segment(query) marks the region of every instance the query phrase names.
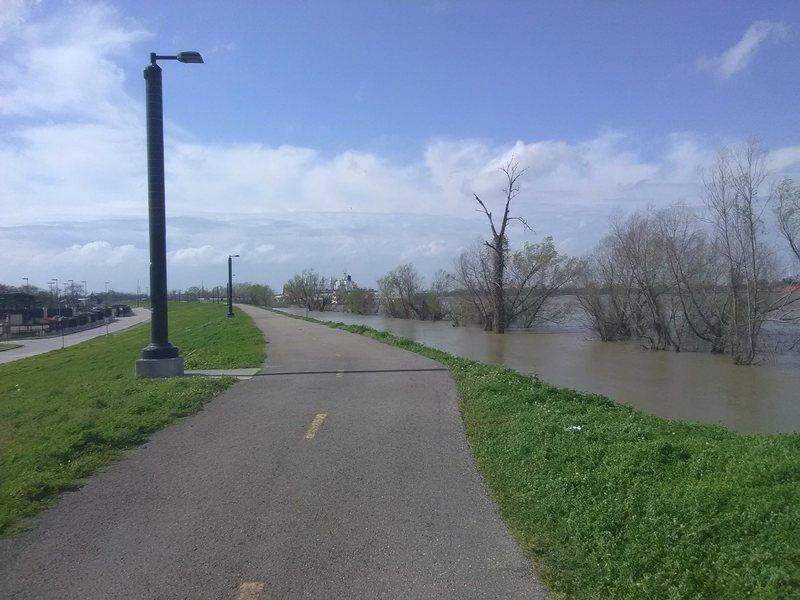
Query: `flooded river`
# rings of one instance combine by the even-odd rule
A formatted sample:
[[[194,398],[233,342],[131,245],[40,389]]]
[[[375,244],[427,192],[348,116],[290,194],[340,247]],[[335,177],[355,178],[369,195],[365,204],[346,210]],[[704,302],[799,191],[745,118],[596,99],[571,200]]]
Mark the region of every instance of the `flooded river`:
[[[309,315],[318,319],[365,325],[390,332],[451,353],[484,362],[507,366],[521,372],[538,374],[544,381],[563,387],[598,393],[647,413],[667,418],[718,424],[743,432],[775,433],[800,431],[800,365],[795,361],[755,366],[733,366],[727,357],[702,353],[656,352],[645,350],[635,343],[604,343],[591,340],[589,332],[573,330],[548,332],[512,331],[502,335],[491,334],[473,327],[454,327],[448,322],[426,322],[335,312],[313,312]],[[292,314],[306,314],[303,309],[289,309]]]

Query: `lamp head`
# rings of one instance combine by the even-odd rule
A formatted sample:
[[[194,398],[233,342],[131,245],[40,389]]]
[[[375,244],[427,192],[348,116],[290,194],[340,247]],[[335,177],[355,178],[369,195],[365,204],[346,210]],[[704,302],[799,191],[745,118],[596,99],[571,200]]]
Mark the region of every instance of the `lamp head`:
[[[176,59],[180,62],[185,63],[203,63],[204,61],[200,53],[195,51],[188,51],[184,52],[177,53]]]

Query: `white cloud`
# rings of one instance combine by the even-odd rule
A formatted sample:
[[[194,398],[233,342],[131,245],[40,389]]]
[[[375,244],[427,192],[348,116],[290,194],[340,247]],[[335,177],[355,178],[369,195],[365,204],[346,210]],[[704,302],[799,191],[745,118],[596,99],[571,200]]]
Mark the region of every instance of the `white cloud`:
[[[71,115],[111,121],[117,120],[133,106],[120,87],[125,75],[113,60],[126,53],[133,44],[147,38],[148,34],[137,26],[122,22],[116,11],[104,4],[89,4],[79,3],[73,10],[54,13],[49,19],[6,28],[6,37],[12,42],[3,49],[6,55],[0,74],[0,114],[32,116],[43,115]]]
[[[448,245],[446,240],[441,239],[428,242],[411,248],[401,253],[400,258],[403,261],[409,261],[416,258],[439,256],[445,251],[447,250]]]
[[[772,171],[785,173],[786,176],[800,179],[800,146],[792,146],[778,149],[769,153],[768,158],[768,166]]]
[[[498,168],[512,156],[528,169],[513,211],[529,220],[536,234],[512,229],[513,244],[552,235],[563,251],[582,255],[604,235],[611,212],[698,198],[698,169],[713,159],[716,144],[690,133],[677,133],[661,141],[664,150],[645,156],[637,142],[621,132],[607,132],[575,142],[559,140],[520,140],[502,144],[473,139],[431,139],[419,157],[403,164],[374,152],[351,149],[329,156],[313,148],[242,143],[217,144],[191,138],[175,127],[167,127],[167,238],[170,288],[225,284],[228,254],[241,254],[236,261],[237,280],[267,282],[277,287],[302,268],[313,268],[328,276],[348,270],[362,285],[373,285],[379,276],[402,262],[412,261],[425,277],[450,266],[457,253],[487,231],[485,216],[475,211],[474,192],[499,210],[504,182]],[[104,5],[78,5],[43,22],[15,25],[25,13],[4,13],[0,22],[10,41],[1,47],[11,66],[0,70],[0,179],[3,183],[0,228],[0,283],[12,283],[26,277],[40,285],[53,277],[89,280],[91,290],[107,279],[118,290],[147,286],[149,260],[143,107],[126,94],[119,58],[148,33]],[[769,156],[777,171],[798,170],[799,147],[778,148]],[[52,50],[63,50],[71,60],[46,70],[43,56]],[[92,81],[82,79],[82,57],[95,55]]]
[[[134,261],[139,262],[143,257],[143,251],[130,244],[115,246],[106,241],[100,240],[80,245],[76,244],[69,247],[60,253],[60,263],[63,268],[82,269],[89,265],[112,267],[122,266]]]
[[[698,66],[703,69],[711,70],[720,78],[727,79],[746,68],[758,49],[768,40],[780,40],[786,35],[790,28],[788,24],[781,22],[758,21],[751,24],[738,43],[728,49],[719,56],[712,58],[703,58],[698,61]]]

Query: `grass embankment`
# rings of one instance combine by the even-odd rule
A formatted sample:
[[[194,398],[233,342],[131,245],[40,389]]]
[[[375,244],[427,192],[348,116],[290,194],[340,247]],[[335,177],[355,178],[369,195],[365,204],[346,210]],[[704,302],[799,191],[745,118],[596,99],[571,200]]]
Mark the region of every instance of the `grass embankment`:
[[[150,324],[109,336],[102,336],[78,345],[0,366],[0,534],[9,534],[21,519],[52,503],[60,492],[78,487],[81,479],[119,457],[122,449],[144,441],[149,433],[181,417],[195,412],[209,399],[233,383],[233,379],[186,378],[142,379],[134,377],[134,363],[150,340]],[[171,304],[169,309],[170,341],[180,349],[187,369],[256,367],[264,361],[264,339],[251,319],[237,309],[237,319],[228,319],[226,306],[217,304]]]
[[[747,436],[713,426],[675,422],[648,416],[599,396],[556,388],[529,375],[456,357],[396,336],[364,327],[325,323],[423,354],[448,366],[459,388],[467,434],[480,471],[523,550],[557,598],[798,598],[800,589],[800,435]]]
[[[0,351],[13,349],[19,347],[19,344],[7,343],[0,343]]]

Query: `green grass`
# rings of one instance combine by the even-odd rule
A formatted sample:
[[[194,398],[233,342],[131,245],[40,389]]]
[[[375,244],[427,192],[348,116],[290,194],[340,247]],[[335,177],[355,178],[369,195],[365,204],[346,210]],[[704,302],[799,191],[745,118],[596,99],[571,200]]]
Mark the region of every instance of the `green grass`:
[[[19,344],[7,343],[0,343],[0,351],[13,349],[19,347]]]
[[[507,524],[555,598],[800,598],[800,435],[743,435],[714,426],[676,422],[648,416],[602,397],[558,388],[511,370],[459,358],[388,333],[357,326],[325,323],[423,354],[448,366],[460,390],[461,408],[473,454]]]
[[[134,377],[134,363],[150,340],[150,323],[117,334],[102,336],[78,345],[0,366],[0,535],[17,531],[22,519],[51,504],[61,492],[79,487],[81,479],[119,457],[124,448],[144,441],[149,433],[200,409],[203,403],[231,385],[235,379],[184,378],[144,379]],[[171,304],[169,314],[170,340],[184,355],[186,369],[259,367],[264,359],[264,339],[248,316],[237,310],[237,319],[228,319],[225,305],[199,304]]]

